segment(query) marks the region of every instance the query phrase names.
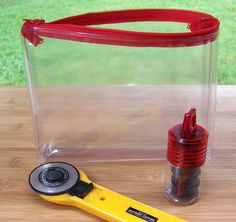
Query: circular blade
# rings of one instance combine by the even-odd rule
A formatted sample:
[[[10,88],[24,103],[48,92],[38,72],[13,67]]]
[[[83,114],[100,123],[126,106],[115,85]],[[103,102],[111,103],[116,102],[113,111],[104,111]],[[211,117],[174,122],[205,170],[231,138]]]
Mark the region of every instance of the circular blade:
[[[29,183],[33,190],[34,190],[39,193],[49,195],[56,195],[65,193],[67,191],[74,186],[77,182],[79,178],[79,173],[76,168],[69,164],[60,162],[51,162],[39,166],[32,171],[29,177]]]

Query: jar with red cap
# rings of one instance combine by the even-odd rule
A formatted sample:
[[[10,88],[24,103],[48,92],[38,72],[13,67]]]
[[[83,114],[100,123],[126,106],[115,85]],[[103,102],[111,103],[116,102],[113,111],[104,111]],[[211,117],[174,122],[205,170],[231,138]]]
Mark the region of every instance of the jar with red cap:
[[[208,132],[201,126],[196,123],[196,108],[191,108],[185,113],[183,122],[175,125],[169,129],[168,134],[168,147],[167,156],[168,162],[167,185],[165,191],[165,195],[168,200],[177,204],[187,205],[192,204],[198,201],[199,197],[200,187],[201,182],[200,175],[201,177],[202,168],[205,162],[206,158],[207,147],[208,141]]]

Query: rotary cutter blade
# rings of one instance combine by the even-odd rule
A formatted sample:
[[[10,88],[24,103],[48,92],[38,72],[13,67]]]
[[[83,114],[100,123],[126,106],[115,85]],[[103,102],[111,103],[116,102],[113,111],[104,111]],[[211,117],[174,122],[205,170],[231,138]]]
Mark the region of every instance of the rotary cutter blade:
[[[84,198],[87,194],[93,187],[93,183],[87,183],[81,180],[80,179],[80,174],[75,167],[67,163],[59,162],[50,162],[52,163],[47,163],[39,166],[32,171],[29,177],[29,183],[33,190],[34,190],[40,194],[53,196],[62,194],[66,193],[78,196]]]
[[[74,186],[79,178],[79,174],[77,170],[72,166],[68,164],[62,163],[49,163],[42,165],[33,170],[29,178],[29,182],[32,188],[33,189],[37,192],[41,194],[50,195],[57,195],[65,193],[69,189]]]
[[[76,168],[69,164],[60,162],[51,162],[39,166],[32,171],[29,177],[29,182],[32,189],[38,193],[44,199],[50,202],[65,205],[75,206],[107,221],[114,222],[168,222],[186,222],[186,221],[149,206],[136,201],[101,186],[90,181],[86,175],[82,171],[78,171]]]

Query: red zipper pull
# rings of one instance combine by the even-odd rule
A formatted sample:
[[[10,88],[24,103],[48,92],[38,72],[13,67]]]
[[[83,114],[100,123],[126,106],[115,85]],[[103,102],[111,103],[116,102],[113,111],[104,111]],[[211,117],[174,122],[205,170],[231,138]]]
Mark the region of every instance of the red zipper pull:
[[[37,27],[41,25],[41,24],[45,24],[45,20],[41,19],[29,20],[31,19],[23,19],[24,23],[21,30],[21,34],[29,41],[35,46],[36,46],[42,43],[43,41],[43,39],[38,36],[37,35],[36,33]]]
[[[210,17],[203,17],[199,20],[195,21],[188,24],[188,29],[192,30],[190,31],[192,32],[206,29],[212,27],[217,20],[216,18]]]

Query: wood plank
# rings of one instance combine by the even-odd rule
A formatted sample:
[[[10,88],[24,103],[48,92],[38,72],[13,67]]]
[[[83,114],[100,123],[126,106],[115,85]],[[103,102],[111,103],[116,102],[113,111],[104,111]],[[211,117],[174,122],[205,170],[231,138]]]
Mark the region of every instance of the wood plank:
[[[164,198],[163,191],[165,182],[166,168],[166,163],[164,160],[144,162],[102,163],[80,163],[76,165],[86,172],[91,179],[100,184],[116,191],[160,209],[186,219],[190,222],[236,222],[236,167],[235,163],[236,155],[235,149],[236,145],[235,129],[236,117],[234,114],[236,97],[236,86],[220,86],[218,90],[216,120],[214,148],[213,149],[213,159],[207,162],[202,179],[202,189],[201,198],[199,202],[191,206],[184,207],[176,206],[170,203]],[[35,222],[48,221],[79,221],[88,222],[103,221],[99,219],[75,208],[57,205],[46,202],[33,192],[28,185],[28,176],[31,170],[39,164],[40,160],[37,155],[34,143],[29,101],[25,88],[18,87],[2,87],[0,90],[0,198],[0,221],[31,221]]]

